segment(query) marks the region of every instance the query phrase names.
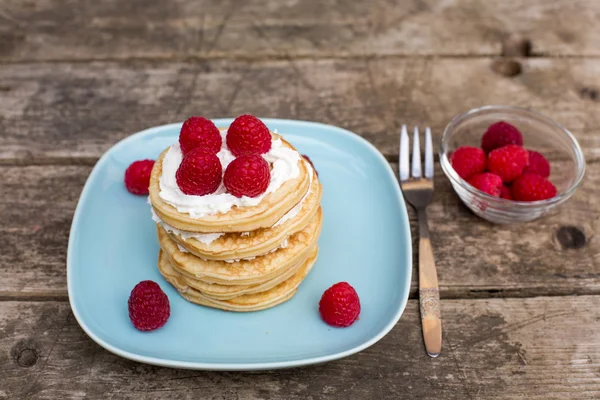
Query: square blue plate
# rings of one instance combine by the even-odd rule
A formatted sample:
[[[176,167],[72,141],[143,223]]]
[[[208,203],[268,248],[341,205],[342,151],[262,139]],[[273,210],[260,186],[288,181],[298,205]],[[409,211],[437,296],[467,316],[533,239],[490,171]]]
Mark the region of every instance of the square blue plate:
[[[341,358],[362,350],[375,343],[394,327],[406,306],[411,279],[411,240],[406,208],[396,178],[384,157],[369,143],[357,135],[336,127],[316,123],[287,120],[263,119],[270,129],[277,130],[301,152],[311,156],[323,185],[322,205],[324,218],[318,262],[290,301],[269,310],[249,313],[225,312],[188,303],[160,276],[156,265],[159,246],[146,197],[128,194],[123,183],[124,171],[130,163],[138,159],[155,158],[168,146],[177,140],[181,123],[152,128],[133,135],[115,145],[97,163],[86,183],[76,210],[70,234],[67,265],[68,289],[71,307],[77,320],[86,333],[101,346],[120,356],[141,362],[172,367],[214,370],[252,370],[302,366]],[[158,282],[171,301],[171,316],[165,327],[150,333],[138,332],[128,319],[127,301],[131,290],[140,281],[148,279]],[[339,281],[346,281],[355,287],[360,297],[362,308],[360,319],[349,328],[332,328],[321,321],[318,311],[318,303],[324,290]],[[215,120],[216,126],[227,127],[232,120]]]

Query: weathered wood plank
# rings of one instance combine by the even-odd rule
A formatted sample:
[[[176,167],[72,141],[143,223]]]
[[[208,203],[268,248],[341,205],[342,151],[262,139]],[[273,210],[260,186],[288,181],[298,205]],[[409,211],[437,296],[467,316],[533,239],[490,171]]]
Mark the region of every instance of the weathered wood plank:
[[[358,354],[335,362],[298,369],[249,373],[208,372],[177,370],[148,366],[118,358],[93,343],[78,326],[66,302],[4,302],[0,310],[0,367],[3,377],[0,398],[55,399],[111,398],[180,399],[319,399],[486,399],[597,399],[600,393],[600,296],[521,299],[447,300],[442,303],[445,347],[439,359],[428,359],[423,350],[417,303],[411,300],[400,322],[381,342]]]
[[[529,59],[524,61],[522,74],[514,78],[507,78],[492,71],[490,59],[387,60],[350,61],[344,60],[243,62],[217,61],[196,63],[152,64],[85,63],[81,64],[35,64],[5,65],[0,71],[0,161],[4,163],[62,161],[72,159],[85,162],[97,158],[115,142],[132,133],[151,126],[182,120],[195,113],[214,118],[250,113],[260,116],[312,120],[345,127],[364,136],[387,155],[397,156],[397,132],[402,123],[432,126],[437,142],[443,129],[452,117],[471,108],[487,104],[509,104],[530,107],[552,116],[572,130],[591,157],[597,159],[600,150],[600,103],[598,99],[600,63],[584,59]]]
[[[49,297],[66,295],[66,254],[71,221],[80,192],[90,171],[90,167],[69,167],[54,166],[50,167],[0,168],[0,194],[0,268],[2,279],[0,296],[9,297],[14,296],[21,297],[29,295]]]
[[[600,228],[600,200],[597,195],[600,184],[600,171],[592,167],[578,192],[554,214],[528,224],[508,226],[493,225],[474,216],[460,201],[454,193],[448,181],[436,164],[436,191],[434,202],[429,209],[431,235],[443,295],[452,298],[502,296],[521,296],[559,294],[581,294],[600,293],[600,248],[598,244]],[[90,169],[85,166],[31,166],[27,167],[0,167],[0,194],[0,291],[0,297],[23,296],[66,296],[65,265],[68,235],[71,220],[79,194]],[[410,213],[413,231],[414,249],[418,249],[415,216],[411,208]],[[416,290],[417,275],[414,271],[413,294]]]
[[[194,58],[336,57],[398,55],[405,56],[418,55],[449,56],[500,55],[502,40],[511,35],[517,34],[531,39],[534,54],[555,55],[600,56],[600,34],[596,28],[596,21],[600,12],[600,4],[593,0],[549,1],[541,0],[509,0],[494,2],[466,0],[438,0],[393,2],[382,0],[365,2],[345,1],[288,1],[260,0],[249,2],[230,1],[160,0],[149,4],[143,1],[130,1],[125,4],[116,0],[99,2],[89,1],[73,3],[59,0],[3,1],[0,29],[0,61],[82,60],[149,58],[153,59]]]

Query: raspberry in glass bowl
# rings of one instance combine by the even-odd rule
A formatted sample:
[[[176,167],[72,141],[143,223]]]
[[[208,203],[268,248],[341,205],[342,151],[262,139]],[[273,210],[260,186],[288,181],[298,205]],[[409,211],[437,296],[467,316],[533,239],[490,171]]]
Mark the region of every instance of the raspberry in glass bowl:
[[[581,182],[585,172],[585,161],[581,148],[572,134],[560,124],[546,117],[528,109],[508,106],[484,106],[457,116],[446,126],[443,134],[440,151],[440,164],[458,196],[475,214],[491,222],[498,223],[510,223],[531,221],[545,214],[571,197]],[[478,189],[468,182],[470,177],[461,177],[452,166],[452,157],[456,150],[465,146],[481,148],[483,136],[491,126],[500,122],[509,124],[522,133],[523,148],[542,155],[547,159],[551,166],[550,175],[542,179],[551,182],[557,192],[545,188],[539,189],[533,186],[538,184],[537,180],[526,177],[517,182],[518,186],[517,195],[524,193],[534,199],[540,192],[549,193],[553,196],[542,200],[521,201],[490,194]],[[500,126],[506,133],[503,145],[513,146],[520,145],[506,126]],[[504,191],[509,191],[515,180],[515,173],[508,173],[503,178],[514,181],[505,182]],[[496,145],[484,140],[484,149],[489,159],[492,147]],[[536,163],[536,168],[543,172],[533,171],[545,175],[543,165]],[[525,167],[521,174],[531,174],[532,170]],[[493,165],[492,170],[502,171]]]

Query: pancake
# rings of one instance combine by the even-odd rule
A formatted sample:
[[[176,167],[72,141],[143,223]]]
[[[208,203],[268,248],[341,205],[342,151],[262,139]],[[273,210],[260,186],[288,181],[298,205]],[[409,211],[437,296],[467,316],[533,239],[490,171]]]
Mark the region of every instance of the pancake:
[[[321,200],[322,188],[311,165],[306,162],[311,180],[310,188],[305,198],[290,211],[286,216],[296,211],[297,214],[269,228],[264,228],[242,234],[238,233],[227,233],[208,243],[186,236],[182,237],[181,232],[168,225],[159,222],[167,232],[171,238],[182,246],[189,252],[201,258],[215,260],[225,260],[249,258],[263,255],[275,250],[290,236],[304,229],[317,212]],[[193,234],[186,231],[185,235]]]
[[[322,226],[322,214],[320,206],[318,211],[306,227],[301,231],[289,237],[286,247],[251,260],[242,260],[230,263],[223,261],[202,259],[190,253],[181,251],[176,242],[172,240],[163,228],[157,224],[158,239],[160,246],[168,255],[177,271],[193,279],[209,283],[214,283],[226,285],[254,285],[263,283],[274,278],[293,266],[304,260],[316,245]]]
[[[181,285],[186,285],[200,292],[204,295],[213,299],[220,300],[228,300],[238,296],[262,292],[268,290],[293,276],[304,264],[305,260],[292,266],[274,278],[263,283],[254,285],[232,285],[210,284],[197,279],[193,279],[186,275],[181,274],[171,267],[180,279]],[[172,263],[167,253],[161,249],[159,253],[159,270],[161,264]]]
[[[175,287],[186,300],[198,304],[228,311],[245,312],[266,309],[282,303],[290,299],[297,292],[297,288],[308,274],[316,262],[318,251],[316,247],[310,254],[301,267],[293,276],[272,288],[266,291],[253,294],[242,295],[229,300],[218,300],[211,298],[196,290],[186,285],[183,279],[168,261],[163,258],[159,259],[159,271],[165,278],[169,282]]]
[[[234,207],[225,213],[210,214],[200,218],[194,218],[188,214],[179,212],[176,208],[162,200],[159,194],[160,190],[159,180],[162,173],[162,166],[164,157],[168,149],[159,156],[154,165],[150,179],[149,194],[152,205],[156,213],[162,221],[180,230],[203,233],[228,232],[245,232],[273,226],[278,221],[299,202],[309,190],[309,175],[306,165],[301,156],[298,162],[300,172],[298,177],[286,181],[275,191],[267,194],[257,206]],[[280,139],[284,146],[294,150],[293,146],[273,133],[273,140]]]

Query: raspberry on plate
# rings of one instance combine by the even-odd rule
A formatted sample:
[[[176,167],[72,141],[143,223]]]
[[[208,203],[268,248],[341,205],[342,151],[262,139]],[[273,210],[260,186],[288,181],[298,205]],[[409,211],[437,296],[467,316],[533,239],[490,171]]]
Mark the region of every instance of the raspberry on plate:
[[[503,185],[501,189],[501,192],[500,197],[504,199],[511,200],[513,200],[509,187],[505,185]]]
[[[451,156],[451,165],[461,178],[467,180],[474,175],[486,171],[486,154],[480,149],[475,147],[463,146],[457,149]]]
[[[511,187],[511,194],[514,200],[521,201],[535,201],[549,199],[557,195],[557,189],[552,183],[545,178],[533,173],[525,173],[514,181]]]
[[[481,146],[487,155],[492,150],[512,144],[522,146],[523,144],[523,137],[520,131],[512,125],[503,121],[499,121],[489,126],[487,130],[484,134],[481,141]]]
[[[549,178],[551,168],[549,162],[543,155],[536,151],[528,150],[529,159],[529,163],[528,167],[526,167],[524,172],[528,172],[537,174],[545,178]]]
[[[184,194],[201,196],[213,193],[217,190],[222,180],[222,167],[219,159],[216,154],[208,150],[201,148],[196,148],[185,155],[179,167],[176,172],[176,181],[179,188]]]
[[[251,197],[255,197],[265,192],[269,185],[270,181],[270,167],[266,160],[261,155],[245,155],[235,158],[227,167],[223,179],[225,187],[229,193],[239,198],[243,196]]]
[[[361,308],[360,301],[357,293],[353,287],[346,282],[338,282],[324,292],[319,303],[319,310],[322,320],[331,326],[338,327],[346,327],[351,325],[358,319]]]
[[[212,121],[200,116],[192,116],[185,121],[182,126],[179,137],[179,141],[182,152],[185,155],[194,149],[200,147],[217,154],[220,150],[222,145],[222,138],[218,129]]]
[[[512,181],[523,173],[529,162],[528,151],[517,145],[508,145],[494,150],[489,153],[487,165],[488,167],[488,171],[501,177],[503,181],[507,183]]]
[[[469,184],[482,191],[492,196],[500,197],[502,193],[503,185],[502,179],[497,175],[490,173],[481,173],[475,175],[468,180]]]
[[[170,315],[170,304],[167,296],[156,282],[149,280],[138,282],[131,293],[128,302],[129,317],[135,328],[141,331],[150,331],[155,330],[165,325]]]
[[[138,195],[147,195],[149,192],[150,175],[155,161],[147,159],[133,162],[125,171],[124,180],[126,188],[130,193]]]
[[[236,118],[230,126],[227,133],[226,140],[227,145],[230,151],[236,156],[252,154],[263,154],[267,152],[271,149],[271,143],[272,139],[270,131],[262,121],[251,115],[243,115]]]

